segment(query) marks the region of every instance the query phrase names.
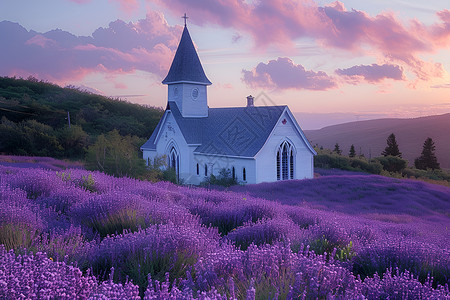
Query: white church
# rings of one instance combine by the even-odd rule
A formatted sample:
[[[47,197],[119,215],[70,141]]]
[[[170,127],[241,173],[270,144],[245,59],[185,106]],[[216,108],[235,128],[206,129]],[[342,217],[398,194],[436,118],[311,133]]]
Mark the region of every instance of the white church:
[[[313,158],[317,154],[310,144],[287,106],[254,106],[254,97],[248,96],[245,107],[208,108],[207,88],[211,83],[206,76],[188,31],[185,25],[180,42],[168,74],[162,83],[168,85],[168,103],[162,118],[149,139],[141,148],[146,164],[152,164],[156,158],[164,156],[167,160],[167,166],[174,169],[179,180],[187,184],[199,184],[212,174],[217,176],[224,167],[239,183],[250,184],[282,180],[312,178],[314,173]]]

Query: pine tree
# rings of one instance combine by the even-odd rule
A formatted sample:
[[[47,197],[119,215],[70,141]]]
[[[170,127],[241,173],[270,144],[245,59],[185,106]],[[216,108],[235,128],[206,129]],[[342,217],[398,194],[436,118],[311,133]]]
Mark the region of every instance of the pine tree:
[[[332,151],[338,154],[339,155],[341,155],[342,151],[341,151],[338,143],[336,143],[335,146],[334,150]]]
[[[349,158],[350,157],[352,158],[356,156],[356,153],[354,145],[352,144],[350,148],[349,154]]]
[[[440,166],[437,160],[436,156],[434,152],[435,150],[435,146],[433,141],[429,136],[425,141],[424,143],[422,152],[420,157],[415,159],[414,163],[416,168],[425,170],[429,168],[434,170],[435,169],[440,169]]]
[[[395,135],[393,134],[395,133],[391,133],[387,139],[387,146],[383,152],[381,154],[386,157],[387,156],[393,156],[400,157],[401,159],[402,155],[401,152],[399,150],[398,144],[397,144]]]

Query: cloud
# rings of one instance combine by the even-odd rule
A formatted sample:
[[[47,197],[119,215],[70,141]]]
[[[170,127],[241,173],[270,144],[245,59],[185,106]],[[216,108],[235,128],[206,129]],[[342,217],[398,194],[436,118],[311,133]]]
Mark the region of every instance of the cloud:
[[[403,70],[400,66],[396,65],[385,64],[381,65],[375,64],[370,65],[364,65],[354,66],[350,68],[344,69],[337,69],[335,72],[339,75],[344,77],[348,81],[354,84],[356,84],[363,80],[371,83],[375,83],[383,81],[385,79],[404,80]]]
[[[243,70],[243,81],[248,85],[252,87],[268,88],[291,89],[325,90],[335,88],[337,87],[335,80],[324,72],[320,71],[318,72],[308,71],[301,65],[294,64],[292,60],[288,58],[282,58],[280,57],[276,60],[272,60],[267,63],[259,63],[252,71]]]
[[[121,9],[127,13],[131,13],[134,12],[139,9],[139,4],[138,0],[109,0],[109,2],[118,2],[120,6]],[[74,2],[80,4],[88,3],[92,1],[93,0],[70,0],[68,1]]]
[[[25,76],[32,75],[39,78],[56,82],[83,78],[87,74],[98,71],[109,73],[129,73],[138,70],[146,71],[161,77],[167,72],[182,30],[182,26],[169,26],[161,13],[149,12],[145,18],[136,22],[126,23],[120,20],[111,22],[107,28],[98,28],[90,37],[82,36],[76,36],[68,32],[57,29],[44,33],[28,31],[19,24],[6,21],[0,22],[0,39],[8,47],[0,47],[0,73],[4,75],[12,75]]]
[[[431,86],[431,88],[450,88],[450,83],[445,83],[447,84],[443,84],[435,85]]]
[[[255,41],[255,48],[259,49],[273,45],[283,49],[288,47],[293,48],[295,40],[301,38],[311,38],[324,47],[344,49],[362,55],[371,55],[406,67],[414,73],[420,80],[427,80],[432,77],[441,77],[444,72],[441,64],[420,59],[419,55],[425,53],[433,53],[440,49],[447,47],[450,43],[450,10],[437,11],[437,16],[440,21],[433,25],[427,26],[415,19],[405,23],[401,21],[391,12],[384,12],[372,17],[364,11],[346,9],[343,3],[337,1],[329,5],[321,7],[313,0],[266,0],[254,1],[230,0],[211,0],[207,1],[199,0],[186,1],[182,0],[151,0],[177,14],[189,11],[191,16],[190,21],[200,25],[210,23],[232,28],[249,33]]]

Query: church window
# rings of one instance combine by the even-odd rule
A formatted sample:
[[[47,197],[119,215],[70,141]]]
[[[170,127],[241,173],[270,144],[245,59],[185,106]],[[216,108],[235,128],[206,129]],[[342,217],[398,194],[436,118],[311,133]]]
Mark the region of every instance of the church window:
[[[280,168],[281,164],[280,157],[280,151],[278,151],[277,154],[277,163],[276,161],[277,165],[277,180],[280,180]]]
[[[207,164],[205,164],[204,171],[204,175],[207,176],[208,176],[208,169]]]
[[[294,153],[294,148],[289,142],[285,141],[279,146],[276,157],[277,175],[277,180],[283,180],[294,179],[295,158]]]
[[[199,175],[199,165],[197,162],[196,169],[197,173],[196,171],[197,175]]]
[[[172,147],[169,153],[169,168],[170,168],[175,171],[178,179],[179,177],[179,156],[175,148],[176,147]]]
[[[199,96],[199,92],[198,88],[194,88],[192,91],[191,95],[193,99],[193,100],[197,100],[198,96]]]
[[[236,179],[235,168],[233,165],[232,170],[232,179],[235,180]]]
[[[243,181],[246,181],[246,177],[247,173],[246,175],[246,170],[244,166],[243,171]]]

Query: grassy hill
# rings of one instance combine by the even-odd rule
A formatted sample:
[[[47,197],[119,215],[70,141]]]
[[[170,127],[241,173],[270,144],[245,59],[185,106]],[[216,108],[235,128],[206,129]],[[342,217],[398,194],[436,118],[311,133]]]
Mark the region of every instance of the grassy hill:
[[[122,136],[133,135],[143,139],[147,139],[157,124],[163,113],[163,109],[134,104],[117,99],[113,99],[72,88],[63,88],[51,83],[39,81],[33,78],[23,79],[0,77],[0,133],[2,137],[0,144],[0,153],[39,156],[68,157],[74,156],[83,157],[82,150],[94,142],[96,137],[116,129]],[[70,113],[71,129],[68,129],[68,113]],[[78,147],[79,151],[69,151]]]
[[[438,161],[443,169],[450,169],[450,141],[449,137],[450,119],[450,113],[448,114],[440,115],[409,119],[382,119],[365,121],[353,122],[326,127],[319,130],[305,130],[305,134],[311,142],[332,150],[337,142],[345,155],[348,154],[351,144],[355,146],[357,154],[361,153],[368,157],[380,156],[386,145],[386,140],[390,133],[394,133],[401,152],[404,158],[408,160],[411,166],[415,160],[421,153],[423,144],[427,137],[431,137],[435,144]]]

